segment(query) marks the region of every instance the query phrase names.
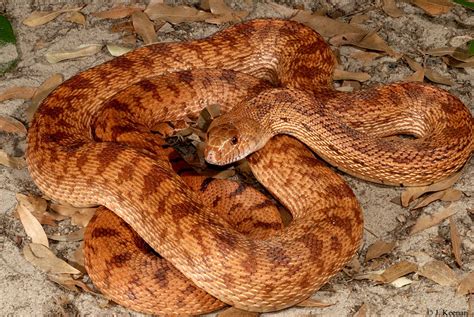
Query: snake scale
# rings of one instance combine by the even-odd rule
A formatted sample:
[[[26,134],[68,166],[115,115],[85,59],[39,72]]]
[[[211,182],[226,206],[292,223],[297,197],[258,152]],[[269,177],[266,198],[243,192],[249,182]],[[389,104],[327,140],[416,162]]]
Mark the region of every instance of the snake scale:
[[[235,104],[247,105],[254,102],[257,106],[271,101],[298,104],[321,103],[333,109],[349,107],[336,101],[341,96],[331,89],[331,77],[335,61],[332,52],[319,34],[299,23],[281,20],[254,20],[231,27],[205,39],[178,43],[160,43],[144,47],[78,74],[61,85],[42,102],[29,129],[27,160],[31,176],[40,189],[55,200],[79,206],[101,205],[113,211],[119,218],[101,208],[85,236],[94,240],[85,246],[88,273],[104,292],[123,305],[142,311],[159,314],[190,314],[211,311],[225,304],[252,311],[271,311],[291,306],[305,299],[318,289],[354,255],[362,235],[362,217],[360,208],[352,192],[342,179],[316,159],[306,147],[290,137],[278,136],[249,158],[253,173],[292,213],[293,221],[282,230],[268,201],[249,189],[233,184],[216,194],[230,201],[228,207],[218,207],[210,187],[220,184],[209,178],[193,179],[194,185],[177,175],[175,154],[160,138],[150,132],[159,120],[176,120],[190,112],[196,114],[210,96],[228,112]],[[459,105],[451,113],[462,118],[456,131],[457,147],[444,146],[447,153],[441,160],[452,155],[449,151],[458,149],[461,154],[455,155],[458,169],[472,152],[472,119],[468,111],[462,109],[455,97],[449,97]],[[130,267],[135,260],[139,270],[147,271],[159,286],[170,287],[169,291],[159,291],[123,268]],[[366,122],[353,122],[343,127],[336,122],[336,127],[387,139]],[[247,216],[256,206],[267,209],[264,222]],[[246,192],[258,202],[245,205],[236,197]],[[321,152],[321,156],[332,162],[337,161],[329,155],[342,151],[337,146],[329,152]],[[378,96],[367,93],[357,97],[372,105]],[[119,235],[132,240],[110,242]],[[395,86],[383,96],[400,93]],[[158,305],[171,296],[171,306]],[[438,178],[455,170],[451,165]],[[153,261],[149,256],[153,248],[158,254]],[[133,229],[151,248],[142,242],[127,226]],[[394,183],[406,183],[405,179],[389,179]],[[431,128],[420,127],[420,137]],[[415,183],[431,182],[419,176]],[[240,216],[228,216],[238,208]],[[352,171],[344,164],[335,164],[345,170]],[[120,289],[108,292],[107,285]],[[363,152],[363,146],[351,150]],[[212,132],[208,144],[213,145]],[[193,282],[181,282],[184,277]],[[140,306],[140,296],[146,297]],[[355,170],[356,175],[367,176]],[[406,164],[407,168],[419,166]],[[365,165],[374,161],[373,156]]]

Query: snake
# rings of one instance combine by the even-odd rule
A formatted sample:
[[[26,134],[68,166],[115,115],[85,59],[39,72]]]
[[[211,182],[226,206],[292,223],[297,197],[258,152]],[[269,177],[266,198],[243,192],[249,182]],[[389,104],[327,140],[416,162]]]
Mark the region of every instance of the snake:
[[[183,293],[174,297],[176,307],[150,311],[153,304],[145,304],[144,311],[160,314],[194,314],[216,309],[225,303],[249,311],[273,311],[289,307],[309,297],[342,268],[358,249],[363,230],[361,209],[347,184],[315,157],[307,147],[287,136],[274,137],[248,159],[254,174],[292,213],[293,221],[283,229],[255,236],[229,225],[230,220],[216,214],[204,200],[205,193],[197,193],[172,167],[169,148],[151,133],[155,110],[142,106],[166,99],[160,92],[161,88],[175,99],[159,107],[166,119],[177,113],[181,116],[187,105],[181,100],[195,97],[194,88],[201,84],[204,95],[211,84],[196,71],[214,72],[218,80],[238,88],[248,76],[265,82],[241,94],[242,100],[233,104],[233,94],[221,89],[214,90],[215,95],[228,96],[232,106],[271,97],[279,89],[287,89],[286,95],[302,96],[303,103],[309,100],[327,104],[338,95],[332,88],[332,74],[336,60],[329,47],[318,33],[300,23],[285,20],[257,19],[232,26],[204,39],[183,42],[151,44],[73,76],[58,87],[42,102],[29,127],[27,161],[30,174],[39,189],[54,200],[78,206],[100,205],[105,207],[95,217],[97,221],[110,209],[117,217],[116,221],[109,217],[102,225],[87,230],[92,239],[111,238],[119,233],[116,226],[132,228],[147,246],[130,235],[131,243],[119,242],[113,244],[125,249],[110,250],[97,269],[105,287],[121,279],[108,273],[131,263],[133,252],[140,250],[164,259],[193,284],[182,288]],[[129,273],[124,273],[134,278],[117,282],[124,294],[118,302],[132,308],[138,297],[151,289]],[[187,303],[196,290],[206,291],[211,308],[201,309]],[[174,275],[169,270],[151,265],[156,281],[165,284]],[[107,125],[108,120],[97,119],[99,114],[105,118],[119,116],[118,124]],[[100,256],[92,243],[88,262]],[[206,189],[210,178],[201,178],[197,187]],[[168,79],[177,75],[182,88]],[[360,95],[369,103],[376,103],[367,95]],[[99,253],[110,246],[105,239]],[[141,123],[130,120],[130,115],[120,116],[128,112]],[[240,195],[244,188],[229,191]],[[363,123],[359,131],[372,128]],[[89,274],[94,275],[95,267],[88,268]],[[134,87],[139,92],[134,94],[128,90]],[[129,246],[135,246],[135,251],[126,251]],[[203,104],[200,100],[192,106]]]

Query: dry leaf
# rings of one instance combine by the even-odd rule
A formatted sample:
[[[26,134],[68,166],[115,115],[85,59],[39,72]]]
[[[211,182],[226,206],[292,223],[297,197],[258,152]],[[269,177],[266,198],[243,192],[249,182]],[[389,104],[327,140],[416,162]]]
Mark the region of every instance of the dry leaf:
[[[397,288],[400,288],[410,284],[414,282],[413,281],[405,277],[400,277],[402,278],[399,278],[390,283],[393,286]]]
[[[425,53],[434,56],[444,56],[448,55],[459,61],[464,62],[470,62],[474,61],[474,56],[470,55],[467,49],[462,48],[458,47],[444,47],[440,48],[437,48],[426,51]]]
[[[92,13],[93,16],[98,18],[101,19],[121,19],[129,16],[138,11],[142,11],[142,9],[138,7],[129,7],[121,6],[119,7],[118,7],[103,11],[95,13]]]
[[[151,20],[161,20],[166,21],[172,23],[193,22],[198,21],[203,21],[214,16],[211,13],[199,10],[192,7],[186,6],[170,6],[165,4],[157,3],[148,5],[148,6],[144,12],[148,15]]]
[[[335,69],[333,76],[333,80],[355,80],[361,82],[366,81],[372,77],[367,73],[363,72],[350,72],[338,69]]]
[[[356,59],[360,61],[365,65],[367,65],[371,63],[372,61],[381,56],[383,56],[379,53],[374,52],[358,51],[351,54],[351,57]]]
[[[81,243],[78,248],[74,251],[73,255],[73,259],[76,264],[82,267],[86,266],[85,265],[84,260],[84,255],[83,250],[84,242],[81,242]]]
[[[443,56],[442,58],[443,62],[449,66],[459,68],[465,68],[474,67],[474,61],[464,62],[460,62],[457,60],[449,56]]]
[[[448,12],[453,7],[453,3],[451,1],[447,0],[411,0],[411,2],[422,9],[430,15],[434,16],[443,14]]]
[[[367,262],[375,258],[377,258],[392,251],[394,248],[396,244],[395,242],[387,242],[380,240],[378,240],[370,246],[369,247],[365,258],[365,262]]]
[[[397,18],[403,15],[403,13],[396,5],[396,4],[395,0],[383,0],[383,6],[382,8],[385,13],[390,16],[394,18]]]
[[[368,307],[364,302],[361,306],[353,316],[354,317],[363,317],[367,316],[368,308]]]
[[[48,11],[35,11],[28,16],[22,23],[30,27],[34,27],[42,25],[49,22],[53,20],[63,13],[68,12],[78,11],[82,9],[84,7],[76,7],[78,8],[69,9],[65,9],[52,12]]]
[[[42,224],[50,225],[53,226],[57,226],[56,221],[59,221],[65,219],[65,217],[56,214],[52,214],[46,211],[47,209],[47,202],[44,198],[35,196],[28,196],[18,193],[16,196],[17,201],[21,202],[26,205],[35,218]]]
[[[96,54],[101,51],[103,44],[84,44],[86,45],[81,45],[76,49],[68,51],[49,52],[44,55],[49,63],[57,63],[64,60],[73,59],[81,57],[90,56]]]
[[[120,46],[113,44],[108,44],[106,45],[107,49],[111,55],[116,57],[127,53],[133,50],[133,48],[126,47]]]
[[[408,187],[401,195],[401,201],[403,207],[408,207],[409,203],[414,200],[418,198],[424,194],[430,192],[434,192],[444,190],[452,186],[460,177],[462,173],[462,169],[460,171],[436,183],[432,184],[428,186],[414,187]]]
[[[455,222],[452,217],[449,218],[450,232],[450,236],[452,248],[452,251],[455,258],[456,263],[461,267],[462,267],[461,245],[461,241],[459,233]]]
[[[0,93],[0,102],[11,99],[31,99],[35,93],[36,89],[35,87],[11,87]]]
[[[72,291],[78,292],[82,290],[88,292],[88,293],[97,294],[83,282],[81,280],[77,280],[73,278],[68,274],[50,274],[48,276],[50,280]]]
[[[85,229],[83,228],[66,235],[52,235],[48,236],[49,239],[57,241],[68,242],[82,241],[84,239],[84,235]]]
[[[223,0],[209,0],[208,3],[210,11],[217,16],[206,19],[206,23],[220,24],[230,22],[241,22],[244,18],[248,16],[249,12],[243,10],[241,11],[235,11],[230,8]]]
[[[82,25],[84,26],[86,23],[86,19],[84,15],[81,12],[75,11],[70,14],[70,15],[67,19],[67,21]]]
[[[462,192],[458,190],[450,188],[449,188],[442,191],[439,191],[426,196],[424,199],[420,199],[420,201],[414,206],[410,209],[416,209],[424,207],[437,200],[448,201],[450,202],[459,200],[462,196]]]
[[[145,44],[150,44],[158,41],[158,39],[154,27],[154,25],[145,13],[140,11],[132,13],[132,20],[133,26],[136,32],[143,40]]]
[[[390,283],[403,276],[414,272],[417,271],[418,267],[416,264],[408,261],[402,261],[400,262],[395,264],[386,269],[380,276],[381,280],[380,281],[384,283]]]
[[[98,208],[82,208],[76,213],[72,215],[71,219],[71,223],[80,227],[86,227],[90,220],[94,215],[97,209]]]
[[[456,293],[457,295],[461,295],[474,294],[474,272],[471,272],[466,276],[462,279],[457,288]]]
[[[22,157],[13,157],[9,155],[4,151],[0,149],[0,164],[11,168],[18,169],[22,169],[26,167],[27,165],[25,159]]]
[[[217,314],[218,317],[256,317],[260,315],[259,313],[255,312],[251,312],[245,311],[232,307],[227,309],[222,312]]]
[[[390,55],[397,56],[398,54],[389,46],[386,43],[375,31],[370,31],[372,32],[366,33],[354,32],[341,34],[333,37],[329,40],[330,44],[338,46],[343,45],[352,45],[363,48],[379,51],[385,52]]]
[[[421,215],[416,221],[410,232],[410,236],[438,224],[445,220],[447,218],[455,214],[457,211],[453,210],[450,206],[446,208],[445,208],[440,211],[439,211],[432,215]]]
[[[18,200],[18,204],[16,210],[18,214],[26,233],[31,239],[34,243],[44,245],[45,247],[49,247],[48,239],[44,230],[39,221],[34,217],[32,213],[33,205],[28,203],[26,199],[23,197]]]
[[[29,122],[32,119],[34,114],[42,101],[45,97],[64,81],[63,74],[56,73],[47,79],[37,88],[35,93],[31,100],[31,104],[26,111],[26,115]]]
[[[81,274],[81,272],[70,265],[66,262],[56,257],[56,255],[48,248],[41,244],[32,243],[23,247],[23,252],[26,259],[31,263],[42,270],[48,273],[61,274]]]
[[[362,24],[368,20],[369,18],[369,16],[368,15],[360,14],[353,16],[350,21],[350,24]]]
[[[21,122],[14,118],[7,116],[0,115],[0,131],[8,133],[14,133],[19,135],[20,136],[25,136],[27,132],[27,130],[25,126]]]
[[[310,27],[325,37],[332,37],[336,35],[351,33],[361,33],[366,34],[366,31],[359,27],[353,24],[349,24],[323,16],[312,14],[307,11],[297,11],[296,15],[291,18],[291,20],[297,21]]]
[[[314,299],[309,298],[305,300],[304,300],[296,305],[296,307],[303,307],[322,308],[329,307],[334,305],[334,303],[327,303]]]
[[[425,68],[425,77],[432,81],[433,82],[442,84],[446,85],[451,86],[454,84],[449,77],[444,76],[433,70],[429,68]]]
[[[457,276],[452,269],[443,262],[436,260],[427,263],[422,267],[418,271],[419,274],[443,286],[453,286],[457,284],[458,280]]]
[[[425,75],[425,71],[424,67],[409,57],[408,56],[404,56],[405,61],[406,61],[409,66],[415,73],[405,78],[404,80],[407,81],[423,82]]]

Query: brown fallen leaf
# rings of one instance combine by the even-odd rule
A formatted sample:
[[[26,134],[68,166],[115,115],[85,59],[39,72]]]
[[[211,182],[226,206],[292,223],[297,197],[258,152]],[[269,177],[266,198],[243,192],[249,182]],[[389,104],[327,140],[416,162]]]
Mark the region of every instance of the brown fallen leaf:
[[[7,133],[12,133],[17,134],[20,136],[25,136],[27,132],[27,130],[25,126],[21,122],[14,118],[7,116],[0,115],[0,131]]]
[[[423,66],[415,61],[409,57],[405,55],[404,59],[412,70],[416,72],[403,80],[408,81],[423,82],[425,75],[425,70]]]
[[[443,56],[442,58],[443,62],[449,66],[457,68],[467,68],[474,67],[474,61],[465,62],[461,62],[455,59],[450,56]]]
[[[365,258],[365,262],[367,262],[375,258],[377,258],[392,251],[396,245],[396,243],[392,241],[393,242],[387,242],[380,240],[378,240],[370,246],[369,247]]]
[[[249,12],[244,10],[239,11],[235,11],[230,8],[223,0],[209,0],[208,3],[210,12],[216,16],[204,20],[208,23],[219,24],[230,22],[241,22],[244,18],[248,16]]]
[[[154,28],[154,25],[145,13],[140,11],[132,13],[132,20],[133,26],[136,32],[143,40],[145,44],[150,44],[158,41],[158,38]]]
[[[329,40],[330,44],[337,46],[344,45],[351,45],[372,50],[384,52],[392,56],[398,56],[399,54],[394,51],[375,31],[372,31],[367,33],[354,32],[336,35]]]
[[[93,16],[100,19],[121,19],[127,17],[131,15],[135,12],[142,11],[142,9],[138,7],[121,6],[119,7],[118,7],[103,11],[94,13],[92,13],[92,17]]]
[[[359,275],[354,278],[359,279],[369,279],[376,282],[385,283],[390,283],[403,276],[417,271],[418,267],[417,264],[407,261],[402,261],[389,267],[382,272],[367,273]]]
[[[112,44],[108,44],[106,45],[107,49],[111,55],[116,57],[127,53],[133,50],[133,48],[120,46],[118,45]]]
[[[461,241],[458,229],[454,220],[453,217],[449,217],[450,235],[452,250],[455,260],[459,267],[462,267],[461,245]]]
[[[474,56],[470,55],[468,50],[464,48],[460,47],[443,47],[439,48],[435,48],[427,51],[424,53],[434,56],[444,56],[448,55],[459,61],[464,62],[470,62],[474,61]]]
[[[428,215],[421,215],[416,221],[410,232],[410,236],[438,224],[445,220],[447,218],[455,214],[457,211],[452,209],[449,205],[447,208],[443,208],[442,210],[435,213],[436,214]]]
[[[7,154],[4,150],[0,150],[0,165],[3,165],[11,168],[18,169],[22,169],[27,167],[26,160],[22,157],[13,157]]]
[[[376,52],[358,51],[359,52],[355,52],[350,55],[351,57],[356,59],[362,62],[364,65],[368,65],[369,64],[377,58],[382,56],[381,54]]]
[[[41,244],[32,243],[27,245],[23,248],[24,258],[40,269],[48,273],[59,274],[81,274],[81,272],[73,267],[63,260],[59,259],[50,249]]]
[[[457,295],[461,295],[461,296],[469,294],[474,294],[474,272],[471,272],[466,276],[462,279],[457,288],[456,293]]]
[[[219,317],[256,317],[260,315],[259,313],[255,312],[251,312],[245,311],[232,307],[231,307],[216,315]]]
[[[25,110],[28,121],[32,119],[34,114],[42,101],[45,97],[64,81],[63,75],[59,73],[56,73],[47,79],[37,88],[35,93],[31,101],[31,105]]]
[[[7,89],[0,93],[0,102],[11,99],[23,99],[27,100],[32,98],[37,88],[35,87],[12,87]]]
[[[451,1],[447,0],[411,0],[411,2],[422,9],[427,13],[432,16],[440,15],[449,12],[452,7],[453,7],[453,3]]]
[[[422,199],[418,202],[411,208],[412,210],[417,209],[424,207],[437,200],[448,201],[450,202],[459,200],[462,196],[464,194],[460,191],[456,189],[449,188],[444,190],[432,193],[433,194],[426,195],[426,197]]]
[[[77,47],[76,49],[68,51],[64,51],[50,52],[46,53],[45,56],[47,61],[52,64],[57,63],[64,60],[73,59],[87,56],[91,56],[96,54],[101,51],[103,44],[84,44]]]
[[[67,19],[67,21],[78,24],[84,26],[85,26],[86,22],[86,18],[85,17],[81,12],[75,11],[71,13]]]
[[[338,69],[335,69],[333,76],[333,80],[355,80],[361,82],[367,81],[367,80],[371,78],[371,77],[368,73],[362,72],[351,72]]]
[[[170,6],[165,4],[157,3],[148,5],[148,6],[144,12],[148,15],[151,20],[159,20],[166,21],[171,23],[194,22],[200,21],[204,21],[209,18],[213,17],[212,13],[206,12],[192,7],[186,6]]]
[[[90,220],[94,215],[97,209],[98,208],[83,208],[71,216],[71,223],[78,226],[83,228],[86,227]]]
[[[24,228],[26,233],[31,239],[34,243],[44,245],[45,247],[49,247],[48,239],[44,230],[40,223],[33,215],[31,211],[34,205],[28,203],[23,196],[18,202],[16,210],[19,216],[21,222]]]
[[[418,273],[423,276],[443,286],[454,286],[458,284],[458,278],[454,271],[450,268],[443,261],[434,260],[427,263],[420,268],[419,267]]]
[[[70,9],[64,9],[56,11],[35,11],[30,14],[22,23],[30,27],[34,27],[42,25],[49,22],[53,20],[63,13],[77,11],[82,10],[83,6],[79,7]]]
[[[408,207],[409,203],[418,198],[424,194],[430,192],[435,192],[439,191],[444,190],[452,186],[461,176],[463,170],[460,171],[436,183],[427,186],[413,187],[408,187],[401,195],[401,201],[403,207]]]
[[[334,305],[334,303],[327,303],[314,299],[309,298],[305,300],[295,305],[297,306],[295,307],[305,307],[320,308],[324,308],[329,307]]]
[[[55,241],[70,242],[81,241],[84,239],[84,235],[85,229],[83,228],[66,235],[52,235],[48,236],[48,238]]]
[[[369,16],[364,14],[357,14],[352,17],[350,21],[350,24],[362,24],[368,20],[369,18]]]
[[[17,192],[16,197],[17,201],[21,201],[24,205],[28,206],[28,208],[32,214],[42,225],[44,224],[52,226],[57,226],[56,222],[65,219],[63,216],[56,214],[49,213],[47,210],[48,205],[46,200],[44,198],[36,196],[29,196],[18,193]]]
[[[86,292],[98,295],[98,294],[93,291],[89,286],[80,280],[76,279],[75,279],[68,274],[49,274],[48,277],[50,280],[72,291],[78,292],[82,291],[86,291]]]
[[[295,15],[290,19],[306,25],[310,27],[325,37],[331,37],[342,34],[355,33],[361,33],[366,34],[367,32],[363,29],[353,24],[350,24],[335,20],[328,17],[319,15],[306,11],[297,11]]]
[[[413,281],[405,277],[402,277],[398,278],[389,284],[397,288],[400,288],[413,283]]]
[[[383,0],[383,4],[382,8],[385,13],[390,16],[394,18],[397,18],[403,15],[404,14],[396,5],[396,4],[395,0]]]
[[[429,68],[425,68],[425,77],[432,81],[432,82],[446,85],[451,86],[454,84],[452,80],[448,77],[442,75],[434,70]]]

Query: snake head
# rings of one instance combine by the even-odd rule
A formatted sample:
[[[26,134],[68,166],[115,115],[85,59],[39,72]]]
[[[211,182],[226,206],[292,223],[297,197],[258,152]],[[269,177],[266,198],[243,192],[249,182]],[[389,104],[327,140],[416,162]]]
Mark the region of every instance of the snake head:
[[[232,120],[232,122],[227,122],[225,115],[214,120],[209,128],[205,147],[204,151],[205,159],[208,163],[216,165],[225,165],[235,162],[244,158],[248,155],[262,148],[272,136],[264,132],[260,125],[254,120],[247,118]]]

